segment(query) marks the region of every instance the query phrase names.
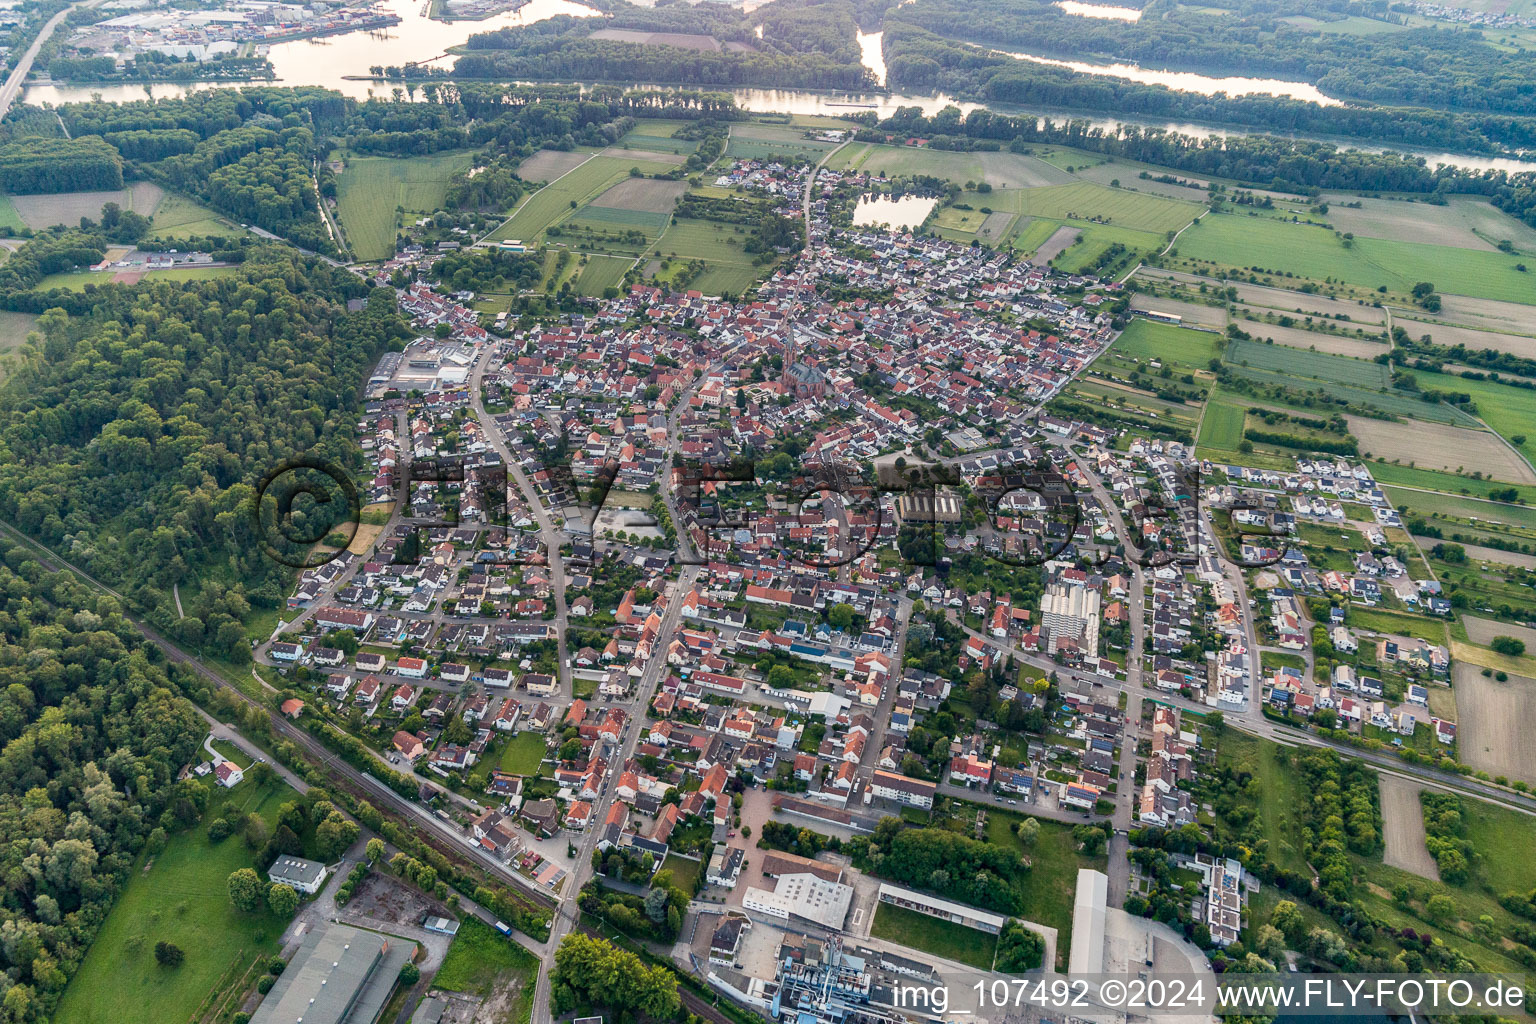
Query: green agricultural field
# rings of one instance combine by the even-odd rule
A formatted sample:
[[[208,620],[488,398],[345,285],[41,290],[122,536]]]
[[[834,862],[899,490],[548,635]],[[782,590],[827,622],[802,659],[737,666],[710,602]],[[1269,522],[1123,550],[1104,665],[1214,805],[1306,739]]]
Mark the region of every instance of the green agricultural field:
[[[1515,302],[1526,302],[1536,290],[1536,279],[1514,268],[1522,260],[1508,254],[1373,238],[1356,238],[1348,248],[1332,231],[1319,227],[1285,222],[1271,217],[1225,214],[1208,216],[1179,236],[1177,255],[1231,267],[1257,266],[1305,279],[1321,281],[1329,277],[1369,289],[1382,285],[1404,294],[1417,282],[1429,281],[1441,292]]]
[[[672,221],[656,246],[656,253],[686,259],[703,259],[712,263],[751,265],[752,258],[743,250],[748,237],[746,227],[707,220],[679,218]]]
[[[625,273],[633,264],[633,260],[621,257],[611,256],[592,255],[578,277],[576,285],[577,291],[584,296],[601,297],[607,288],[619,286]]]
[[[1528,461],[1536,458],[1536,391],[1487,380],[1479,381],[1453,376],[1422,371],[1411,371],[1421,387],[1427,390],[1468,393],[1475,404],[1478,416],[1493,429],[1521,451]],[[1515,437],[1524,437],[1524,442],[1515,442]]]
[[[1352,404],[1372,407],[1397,416],[1475,428],[1481,426],[1477,419],[1453,405],[1445,403],[1426,403],[1419,395],[1399,390],[1375,391],[1329,381],[1296,377],[1288,373],[1245,367],[1228,362],[1226,367],[1235,374],[1264,384],[1284,387],[1303,392],[1316,391]],[[1286,405],[1267,398],[1265,404]]]
[[[396,232],[404,217],[414,217],[432,213],[441,208],[450,178],[470,167],[472,156],[467,150],[404,158],[344,155],[345,167],[337,177],[339,218],[343,231],[358,260],[382,260],[394,255]]]
[[[676,131],[689,123],[681,121],[644,119],[640,121],[635,128],[619,140],[616,145],[622,148],[654,152],[665,152],[689,154],[695,151],[697,145],[696,141],[674,138]]]
[[[1207,369],[1211,360],[1221,357],[1221,336],[1211,332],[1197,330],[1135,318],[1113,344],[1111,352],[1144,360],[1159,360],[1201,370]]]
[[[1389,367],[1374,362],[1280,345],[1270,345],[1259,342],[1236,340],[1229,343],[1224,358],[1230,364],[1255,368],[1323,381],[1334,382],[1370,390],[1386,389],[1391,386]]]
[[[981,931],[882,902],[877,907],[871,930],[873,936],[911,948],[969,965],[983,971],[991,970],[995,958],[997,937]]]
[[[1090,224],[1097,218],[1103,225],[1159,234],[1180,229],[1204,211],[1202,205],[1081,181],[1069,184],[1019,189],[996,189],[990,193],[965,192],[959,201],[976,207],[987,206],[994,210],[1006,210],[1028,216]]]
[[[1036,157],[1006,152],[950,152],[919,147],[891,146],[866,143],[850,143],[830,158],[829,167],[893,176],[928,175],[945,179],[960,185],[985,182],[999,190],[1009,188],[1016,190],[1071,183],[1073,179],[1069,174]],[[991,205],[1001,210],[1002,205],[989,203],[984,200],[971,205]]]
[[[245,232],[236,223],[183,195],[167,192],[154,212],[151,236],[178,239],[190,238],[196,236],[240,234]]]
[[[1405,466],[1382,462],[1368,462],[1367,465],[1376,481],[1382,484],[1392,484],[1456,494],[1464,492],[1473,496],[1487,497],[1490,491],[1507,488],[1515,485],[1488,479],[1474,479],[1446,472]],[[1536,502],[1536,488],[1519,487],[1521,498],[1528,503]]]
[[[1439,515],[1462,519],[1474,519],[1485,524],[1502,524],[1519,528],[1536,529],[1536,508],[1525,506],[1485,501],[1445,493],[1406,489],[1398,486],[1383,485],[1383,491],[1395,506],[1407,506],[1410,511],[1425,515]]]
[[[1246,407],[1217,399],[1217,395],[1214,391],[1206,402],[1198,440],[1199,448],[1225,453],[1236,453],[1242,440],[1246,416]]]
[[[441,966],[432,980],[433,988],[484,996],[514,980],[520,987],[513,1005],[519,1008],[532,1002],[539,963],[537,957],[511,938],[505,937],[475,916],[465,914]],[[526,1018],[516,1007],[504,1020],[515,1022]]]
[[[228,899],[226,878],[235,869],[252,866],[254,856],[237,835],[213,845],[206,837],[206,825],[227,805],[261,815],[271,826],[282,803],[297,798],[292,790],[277,782],[259,790],[249,782],[229,791],[216,788],[202,823],[171,838],[163,853],[151,859],[140,858],[52,1018],[60,1024],[160,1024],[203,1019],[212,999],[237,987],[243,993],[261,971],[246,976],[249,969],[279,951],[277,940],[287,922],[267,913],[247,914],[235,909]],[[157,966],[152,949],[160,940],[173,941],[185,952],[185,963],[172,971]]]
[[[524,199],[509,219],[490,234],[491,239],[519,238],[530,242],[535,240],[551,225],[558,223],[611,186],[628,177],[632,167],[639,167],[644,173],[669,170],[668,166],[616,157],[593,157]]]

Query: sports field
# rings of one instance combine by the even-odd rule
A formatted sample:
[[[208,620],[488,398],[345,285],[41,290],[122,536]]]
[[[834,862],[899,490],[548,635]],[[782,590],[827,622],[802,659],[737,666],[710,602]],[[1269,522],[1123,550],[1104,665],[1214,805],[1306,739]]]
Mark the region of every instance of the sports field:
[[[344,168],[337,178],[339,219],[344,233],[357,260],[383,260],[394,254],[396,232],[403,218],[433,213],[442,206],[450,178],[471,166],[472,154],[467,150],[404,158],[346,155]]]
[[[1327,228],[1288,223],[1269,217],[1225,214],[1206,217],[1179,236],[1177,255],[1230,267],[1257,267],[1316,281],[1332,278],[1369,289],[1383,285],[1400,294],[1409,291],[1415,282],[1428,281],[1441,291],[1470,296],[1519,302],[1536,293],[1536,277],[1514,269],[1520,258],[1499,252],[1485,252],[1419,243],[1357,237],[1349,248]]]
[[[1135,318],[1111,347],[1112,352],[1146,360],[1153,359],[1175,363],[1204,371],[1211,360],[1221,356],[1220,336],[1213,333]]]

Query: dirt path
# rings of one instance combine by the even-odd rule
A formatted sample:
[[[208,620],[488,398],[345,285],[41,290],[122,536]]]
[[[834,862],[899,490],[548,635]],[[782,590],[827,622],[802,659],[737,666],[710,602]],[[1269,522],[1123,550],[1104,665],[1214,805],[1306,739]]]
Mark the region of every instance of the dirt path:
[[[1425,847],[1425,832],[1418,784],[1408,779],[1384,773],[1380,777],[1380,794],[1385,846],[1384,863],[1438,882],[1439,878],[1435,863]]]

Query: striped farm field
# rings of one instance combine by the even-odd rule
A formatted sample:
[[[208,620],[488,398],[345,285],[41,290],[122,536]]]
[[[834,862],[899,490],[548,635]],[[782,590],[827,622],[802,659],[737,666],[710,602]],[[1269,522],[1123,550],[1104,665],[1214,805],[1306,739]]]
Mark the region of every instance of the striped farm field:
[[[1209,449],[1220,452],[1236,452],[1242,440],[1246,416],[1246,407],[1228,400],[1218,392],[1213,392],[1206,404],[1198,438],[1198,446],[1202,449]]]
[[[576,290],[584,296],[601,297],[605,289],[619,285],[625,273],[633,263],[633,260],[615,256],[591,255],[576,280]]]
[[[1224,361],[1234,365],[1287,373],[1294,376],[1344,384],[1367,389],[1384,389],[1390,386],[1390,374],[1387,366],[1369,361],[1280,345],[1274,345],[1234,339],[1228,346]]]

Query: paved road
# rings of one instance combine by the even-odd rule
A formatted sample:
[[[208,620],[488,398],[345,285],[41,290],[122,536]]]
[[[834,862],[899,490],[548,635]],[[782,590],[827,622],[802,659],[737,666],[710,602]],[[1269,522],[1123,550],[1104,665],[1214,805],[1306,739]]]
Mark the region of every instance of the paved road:
[[[468,384],[472,409],[488,441],[504,463],[509,479],[516,483],[536,522],[545,551],[556,612],[553,624],[557,631],[558,663],[557,669],[563,695],[574,695],[567,642],[568,612],[566,600],[566,578],[561,547],[566,538],[541,500],[538,493],[504,438],[500,427],[484,406],[482,392],[483,379],[493,360],[498,346],[493,342],[486,345],[471,374]]]

